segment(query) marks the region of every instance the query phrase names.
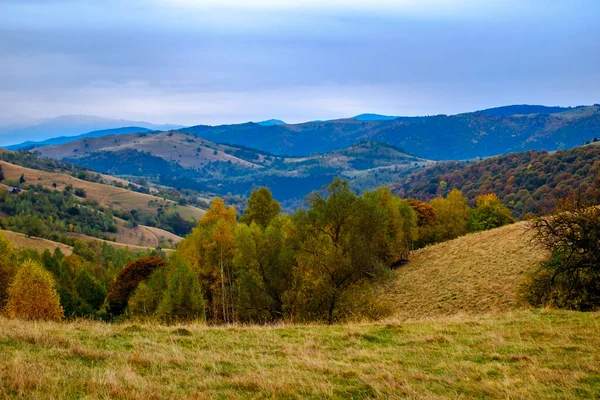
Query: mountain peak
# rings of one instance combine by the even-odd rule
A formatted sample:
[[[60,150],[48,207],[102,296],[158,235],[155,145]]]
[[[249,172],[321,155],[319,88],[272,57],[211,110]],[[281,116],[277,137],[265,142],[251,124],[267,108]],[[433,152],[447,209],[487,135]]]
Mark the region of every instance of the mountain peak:
[[[390,116],[378,114],[369,113],[365,113],[352,117],[352,119],[363,121],[380,121],[393,120],[398,118],[398,116]]]
[[[278,119],[268,119],[270,120],[260,121],[262,122],[257,122],[258,125],[267,126],[281,125],[285,125],[287,123],[283,121]]]

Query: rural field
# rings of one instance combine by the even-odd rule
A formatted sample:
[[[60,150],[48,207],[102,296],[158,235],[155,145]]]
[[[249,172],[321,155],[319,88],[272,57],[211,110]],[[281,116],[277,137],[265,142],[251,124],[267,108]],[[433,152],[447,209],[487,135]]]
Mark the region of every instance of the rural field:
[[[28,322],[0,319],[0,398],[102,399],[107,398],[141,399],[166,398],[413,398],[421,399],[494,398],[580,399],[600,397],[600,314],[557,311],[519,311],[493,315],[442,317],[424,321],[408,322],[393,320],[376,323],[361,323],[332,326],[207,327],[199,325],[168,326],[137,324],[107,324],[81,321],[61,324]]]

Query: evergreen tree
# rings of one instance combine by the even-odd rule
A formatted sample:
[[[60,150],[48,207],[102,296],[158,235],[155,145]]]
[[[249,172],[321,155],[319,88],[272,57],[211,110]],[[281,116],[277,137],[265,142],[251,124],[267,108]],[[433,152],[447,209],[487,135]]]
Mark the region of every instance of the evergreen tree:
[[[170,264],[171,275],[169,278],[166,290],[158,307],[157,314],[160,318],[168,322],[177,321],[205,320],[206,316],[205,310],[206,304],[202,294],[200,283],[197,276],[193,271],[188,263],[181,257],[176,256],[171,259]]]
[[[107,291],[89,271],[84,269],[85,270],[80,270],[74,282],[74,285],[78,295],[83,300],[95,311],[99,310],[103,303],[107,295]]]

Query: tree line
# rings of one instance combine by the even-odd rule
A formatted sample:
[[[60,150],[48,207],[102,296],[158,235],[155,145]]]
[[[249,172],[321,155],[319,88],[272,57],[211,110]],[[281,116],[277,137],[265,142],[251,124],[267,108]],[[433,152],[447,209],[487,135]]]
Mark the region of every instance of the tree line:
[[[356,194],[345,180],[336,179],[321,191],[311,193],[306,199],[307,206],[290,215],[281,213],[281,207],[266,187],[253,191],[243,215],[238,218],[235,208],[227,206],[221,198],[215,198],[207,212],[192,231],[164,261],[155,257],[138,259],[140,255],[77,243],[71,256],[48,252],[32,257],[33,263],[15,263],[47,272],[56,283],[58,297],[65,316],[101,318],[144,318],[160,320],[168,323],[187,320],[199,320],[214,324],[241,322],[261,323],[279,321],[311,322],[316,321],[331,323],[352,319],[378,318],[393,312],[393,305],[386,301],[385,284],[392,279],[391,270],[406,261],[410,250],[433,243],[451,239],[469,232],[497,227],[513,221],[509,212],[494,195],[481,196],[473,210],[457,189],[444,198],[437,198],[428,203],[397,198],[387,187]],[[14,274],[4,274],[4,287],[16,286],[6,276],[16,279]],[[12,272],[20,269],[13,265]]]

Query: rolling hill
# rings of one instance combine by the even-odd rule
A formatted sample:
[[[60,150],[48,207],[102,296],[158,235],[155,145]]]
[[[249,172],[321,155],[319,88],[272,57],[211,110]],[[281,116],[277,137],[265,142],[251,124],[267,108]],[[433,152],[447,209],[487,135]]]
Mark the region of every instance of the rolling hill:
[[[6,150],[14,150],[28,149],[30,150],[38,147],[62,144],[86,138],[91,138],[129,133],[148,132],[152,132],[150,129],[131,126],[133,127],[128,127],[109,129],[89,132],[81,135],[73,136],[64,136],[53,138],[38,142],[27,141],[16,145],[6,146]]]
[[[439,163],[401,178],[393,187],[394,192],[403,198],[415,198],[426,201],[438,196],[443,196],[455,188],[461,190],[464,195],[473,205],[477,196],[494,192],[512,212],[518,217],[528,213],[535,213],[552,208],[556,200],[576,191],[586,194],[600,171],[600,147],[595,143],[563,151],[550,152],[544,151],[532,151],[508,154],[472,163],[460,162]]]
[[[161,246],[171,247],[178,244],[183,238],[164,229],[132,223],[116,216],[131,219],[133,211],[138,219],[145,214],[152,218],[169,213],[176,213],[178,219],[188,220],[192,218],[197,220],[203,215],[204,211],[194,207],[181,205],[173,201],[123,188],[123,180],[107,176],[100,176],[103,182],[112,182],[119,186],[79,179],[68,174],[28,168],[0,160],[0,166],[7,182],[18,182],[22,177],[25,181],[25,193],[29,190],[36,196],[40,196],[42,190],[52,193],[70,193],[74,190],[79,196],[69,212],[73,215],[79,215],[81,207],[103,215],[109,210],[111,219],[114,223],[115,228],[98,229],[105,233],[91,235],[83,231],[74,229],[48,233],[86,240],[100,240],[104,238],[110,238],[112,244],[118,247],[116,243],[134,248],[155,248]],[[18,209],[9,207],[10,213],[0,215],[4,217],[19,217]],[[11,229],[19,230],[18,226],[11,220]],[[22,201],[36,202],[36,197]],[[35,243],[29,243],[38,247],[43,239]],[[71,195],[62,194],[64,199],[69,199]],[[47,210],[37,210],[43,215]],[[56,214],[53,219],[63,218]],[[5,188],[5,184],[0,184],[0,188]]]
[[[487,231],[471,234],[418,250],[411,257],[410,262],[395,271],[395,281],[390,289],[390,294],[396,310],[396,317],[400,319],[416,319],[458,314],[479,314],[504,312],[527,307],[518,299],[518,289],[523,282],[527,273],[532,271],[543,258],[545,253],[532,246],[531,239],[532,232],[528,231],[526,221]]]
[[[156,182],[180,189],[186,188],[217,195],[232,193],[248,196],[253,188],[266,185],[280,201],[297,201],[313,190],[319,189],[340,174],[349,179],[356,189],[372,188],[381,184],[393,182],[413,169],[431,165],[430,161],[406,153],[401,149],[384,143],[368,142],[352,145],[346,149],[300,157],[279,156],[241,146],[219,144],[182,132],[170,131],[150,135],[145,133],[89,138],[65,144],[38,148],[36,152],[43,157],[67,161],[90,169],[115,175],[143,176]]]
[[[396,315],[383,321],[346,323],[342,325],[301,325],[286,323],[278,325],[249,326],[245,325],[209,326],[203,323],[164,325],[151,321],[135,321],[109,324],[83,319],[62,323],[0,319],[0,341],[3,351],[0,361],[0,396],[10,397],[95,398],[115,397],[132,398],[196,398],[199,393],[210,398],[248,398],[261,397],[284,398],[421,398],[426,399],[463,398],[596,398],[600,393],[597,383],[600,377],[597,330],[600,322],[600,313],[521,309],[515,294],[523,276],[542,255],[529,250],[522,223],[475,234],[420,250],[411,262],[396,271],[390,299],[397,308]]]
[[[1,161],[0,161],[4,174],[7,179],[18,180],[22,174],[30,182],[58,190],[64,190],[66,186],[71,185],[76,188],[81,188],[85,190],[86,195],[86,199],[96,201],[99,205],[107,207],[111,209],[127,211],[136,208],[142,211],[155,214],[160,206],[167,208],[176,208],[182,217],[199,219],[204,213],[204,211],[194,207],[188,206],[181,206],[173,201],[164,199],[154,196],[129,190],[123,188],[79,179],[69,175],[32,169]]]
[[[279,155],[304,156],[315,153],[323,153],[343,149],[360,142],[371,141],[388,143],[425,159],[442,160],[457,160],[493,156],[512,152],[532,150],[555,150],[569,148],[580,145],[594,137],[600,137],[600,105],[568,109],[537,106],[512,106],[455,115],[440,115],[425,117],[401,117],[390,120],[374,120],[370,118],[359,120],[355,118],[327,121],[318,121],[295,124],[264,126],[253,123],[233,125],[188,127],[180,130],[214,142],[246,146]]]

